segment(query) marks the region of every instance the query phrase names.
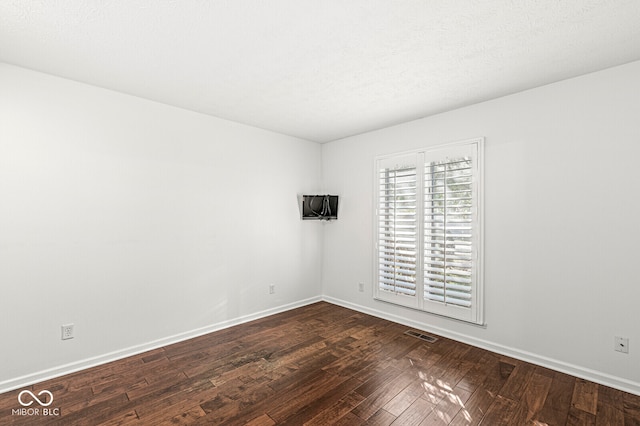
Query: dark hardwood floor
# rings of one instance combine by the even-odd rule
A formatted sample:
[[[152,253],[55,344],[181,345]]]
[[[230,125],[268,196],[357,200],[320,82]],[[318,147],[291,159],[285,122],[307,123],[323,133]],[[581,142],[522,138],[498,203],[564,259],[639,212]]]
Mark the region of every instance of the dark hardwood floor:
[[[443,338],[432,344],[404,334],[407,327],[322,302],[245,324],[0,395],[0,424],[30,425],[49,424],[72,425],[237,425],[468,425],[640,425],[640,397]],[[59,410],[57,415],[43,416],[41,406],[35,402],[29,408],[41,410],[39,415],[19,415],[18,394],[27,389],[45,403],[46,394],[38,396],[39,391],[48,390],[54,395],[49,410]],[[33,401],[30,394],[23,394],[23,402]]]

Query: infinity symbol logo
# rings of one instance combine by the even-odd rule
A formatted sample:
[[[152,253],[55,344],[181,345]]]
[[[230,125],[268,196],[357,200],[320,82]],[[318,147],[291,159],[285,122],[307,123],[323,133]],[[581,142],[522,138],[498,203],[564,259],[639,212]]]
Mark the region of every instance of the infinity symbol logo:
[[[49,402],[47,403],[43,402],[35,395],[31,392],[27,390],[22,390],[18,396],[18,400],[21,405],[26,407],[31,405],[35,400],[42,406],[46,407],[52,404],[53,400],[53,396],[51,392],[47,390],[43,390],[38,393],[38,397],[46,393],[49,397]],[[29,394],[33,400],[28,402],[28,403],[23,402],[22,398],[24,394]],[[46,397],[45,400],[46,402]]]

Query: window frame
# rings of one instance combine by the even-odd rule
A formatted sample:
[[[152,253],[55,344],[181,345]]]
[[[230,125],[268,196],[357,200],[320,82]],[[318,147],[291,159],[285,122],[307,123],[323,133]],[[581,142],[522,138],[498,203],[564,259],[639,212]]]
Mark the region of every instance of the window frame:
[[[373,235],[374,239],[373,262],[373,299],[475,324],[484,325],[484,174],[484,137],[471,139],[425,147],[420,149],[377,156],[374,160]],[[426,300],[424,296],[425,286],[424,280],[425,246],[425,166],[428,162],[454,157],[471,154],[473,171],[471,183],[474,204],[473,212],[474,216],[472,242],[472,263],[471,307],[468,308],[445,303]],[[417,185],[416,192],[416,203],[419,207],[416,212],[416,258],[415,295],[404,295],[382,290],[380,284],[380,227],[381,177],[381,171],[389,167],[398,167],[415,164]]]

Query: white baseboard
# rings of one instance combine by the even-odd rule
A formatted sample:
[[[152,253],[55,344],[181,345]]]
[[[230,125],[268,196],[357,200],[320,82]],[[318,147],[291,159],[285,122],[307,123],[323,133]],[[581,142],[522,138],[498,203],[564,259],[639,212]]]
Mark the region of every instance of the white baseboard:
[[[529,352],[509,347],[448,330],[398,316],[328,296],[323,296],[321,300],[337,305],[414,328],[432,333],[493,352],[531,363],[610,387],[640,396],[640,383],[635,382],[619,377],[553,359]]]
[[[0,393],[2,393],[32,385],[37,383],[100,365],[169,345],[217,331],[265,317],[297,308],[321,301],[322,297],[318,296],[254,313],[175,335],[101,355],[55,367],[45,370],[0,382]]]

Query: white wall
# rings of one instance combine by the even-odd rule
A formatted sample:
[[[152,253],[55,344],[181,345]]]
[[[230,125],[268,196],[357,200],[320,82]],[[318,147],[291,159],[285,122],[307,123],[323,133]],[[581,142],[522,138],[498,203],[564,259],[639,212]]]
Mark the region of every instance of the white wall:
[[[432,117],[323,145],[323,184],[328,191],[341,195],[340,220],[326,227],[323,263],[323,293],[333,301],[450,336],[640,394],[640,262],[640,199],[638,195],[640,146],[640,61]],[[485,244],[486,328],[475,326],[374,301],[371,288],[373,280],[373,165],[375,156],[480,136],[486,137],[485,184]],[[614,334],[630,338],[630,352],[627,356],[614,351]],[[357,292],[358,281],[367,283],[366,293]]]
[[[296,195],[320,190],[320,145],[0,63],[0,339],[1,343],[0,390],[12,387],[200,332],[318,299],[320,292],[322,227],[300,221]],[[60,325],[74,322],[76,338],[61,342]],[[268,284],[276,284],[276,294],[268,295]]]

